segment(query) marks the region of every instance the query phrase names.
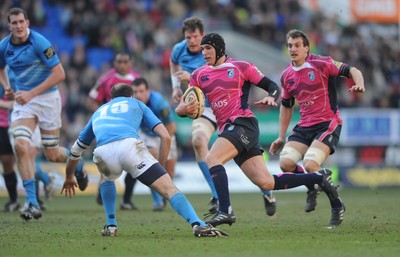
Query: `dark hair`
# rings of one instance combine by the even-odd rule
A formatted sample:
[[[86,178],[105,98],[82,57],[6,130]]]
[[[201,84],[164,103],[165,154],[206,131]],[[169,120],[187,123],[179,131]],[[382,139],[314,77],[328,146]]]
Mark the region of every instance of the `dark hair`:
[[[144,78],[138,78],[134,80],[131,84],[133,86],[138,86],[144,84],[146,89],[150,88],[149,87],[147,80]]]
[[[11,20],[10,21],[10,16],[15,15],[17,15],[21,13],[23,14],[25,19],[28,19],[26,11],[20,8],[16,7],[12,8],[8,11],[7,17],[9,23]]]
[[[123,97],[132,97],[133,95],[133,90],[129,85],[122,83],[117,83],[119,84],[115,84],[111,89],[111,99],[122,96]]]
[[[118,55],[124,56],[128,56],[129,60],[131,60],[131,58],[132,58],[130,53],[123,51],[119,51],[115,53],[113,60],[115,61],[115,59],[116,59]]]
[[[185,32],[185,31],[189,31],[193,32],[197,29],[199,29],[200,33],[203,34],[204,32],[204,27],[203,22],[200,18],[196,17],[191,17],[184,20],[182,28],[182,34],[186,33]]]
[[[287,43],[289,38],[297,38],[301,37],[303,41],[304,46],[308,46],[310,45],[308,36],[303,32],[299,30],[293,29],[288,32],[286,36],[286,45]]]

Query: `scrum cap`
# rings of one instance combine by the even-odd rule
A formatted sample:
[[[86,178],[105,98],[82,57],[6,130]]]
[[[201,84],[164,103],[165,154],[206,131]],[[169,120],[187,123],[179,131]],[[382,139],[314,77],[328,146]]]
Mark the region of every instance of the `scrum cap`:
[[[202,38],[201,45],[208,44],[212,46],[216,51],[216,62],[220,58],[225,55],[225,44],[224,40],[221,35],[220,35],[216,33],[208,33]]]

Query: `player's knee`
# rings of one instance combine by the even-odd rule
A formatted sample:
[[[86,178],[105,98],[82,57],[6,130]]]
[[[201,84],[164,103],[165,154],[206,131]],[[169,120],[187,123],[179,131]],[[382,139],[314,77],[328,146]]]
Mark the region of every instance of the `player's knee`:
[[[296,165],[302,158],[302,154],[296,149],[292,147],[284,147],[280,155],[280,159],[279,161],[281,170],[284,172],[291,172],[295,170],[296,169]]]
[[[303,163],[304,167],[307,172],[314,172],[320,170],[321,168],[320,164],[313,160],[311,160],[307,159],[309,160],[304,160]]]
[[[206,142],[206,137],[200,133],[194,133],[192,136],[192,144],[195,149],[195,150],[199,150],[204,147],[204,146],[208,144],[208,142]]]
[[[30,144],[32,137],[33,132],[32,131],[29,127],[21,125],[20,125],[12,128],[12,137],[13,135],[15,145],[20,144],[24,145],[27,141],[29,145]]]
[[[320,149],[315,147],[310,147],[307,151],[304,157],[303,163],[305,168],[307,172],[311,172],[316,171],[320,169],[320,165],[324,162],[327,157],[326,153]]]
[[[41,142],[43,147],[46,148],[58,148],[59,144],[59,137],[58,135],[42,134],[41,137]]]

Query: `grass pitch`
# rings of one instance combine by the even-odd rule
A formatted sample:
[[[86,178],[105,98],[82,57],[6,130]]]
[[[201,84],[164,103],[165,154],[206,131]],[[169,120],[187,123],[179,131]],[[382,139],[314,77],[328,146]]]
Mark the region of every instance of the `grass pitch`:
[[[1,234],[0,245],[0,257],[17,256],[37,257],[72,256],[97,256],[161,256],[165,257],[192,256],[280,256],[316,256],[333,257],[400,256],[400,188],[374,190],[348,189],[342,190],[341,195],[345,202],[346,210],[344,223],[338,228],[329,230],[324,227],[330,219],[330,210],[327,197],[323,194],[319,195],[317,209],[309,214],[304,212],[305,192],[276,192],[278,203],[276,216],[270,217],[265,215],[261,194],[232,194],[231,198],[233,207],[237,216],[237,221],[233,226],[223,225],[219,227],[229,233],[230,237],[220,238],[195,238],[192,234],[191,227],[168,206],[165,212],[153,212],[150,195],[133,196],[134,202],[141,207],[141,211],[117,211],[119,225],[117,238],[101,237],[101,230],[105,221],[102,207],[96,204],[94,196],[78,196],[71,199],[59,196],[47,203],[48,208],[41,219],[27,222],[21,220],[18,213],[0,213]],[[200,216],[206,211],[209,195],[196,195],[188,194],[188,198],[192,203]],[[0,201],[2,207],[7,199],[3,196]]]

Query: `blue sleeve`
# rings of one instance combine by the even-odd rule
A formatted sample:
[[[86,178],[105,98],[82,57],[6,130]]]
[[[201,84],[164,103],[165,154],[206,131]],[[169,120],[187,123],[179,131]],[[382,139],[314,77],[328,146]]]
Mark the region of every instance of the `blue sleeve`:
[[[0,68],[4,68],[6,65],[5,59],[4,57],[5,45],[5,41],[7,39],[5,39],[1,41],[0,42]]]
[[[92,122],[92,117],[90,120],[84,128],[80,133],[78,137],[78,139],[87,145],[90,145],[93,140],[94,140],[95,136],[93,131]]]
[[[147,107],[144,103],[140,102],[138,103],[143,111],[143,117],[142,124],[143,124],[148,128],[151,130],[153,130],[155,126],[156,126],[162,122],[156,117],[156,116],[151,109]]]
[[[44,37],[40,34],[36,34],[35,37],[35,50],[40,59],[41,59],[49,69],[53,68],[55,66],[60,63],[59,57],[58,56],[50,42]]]

